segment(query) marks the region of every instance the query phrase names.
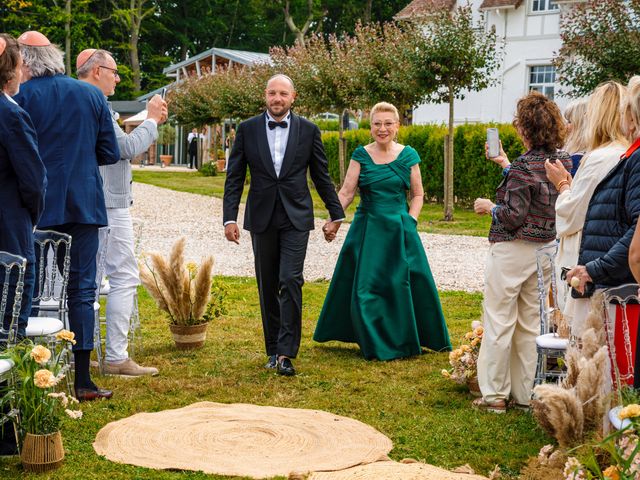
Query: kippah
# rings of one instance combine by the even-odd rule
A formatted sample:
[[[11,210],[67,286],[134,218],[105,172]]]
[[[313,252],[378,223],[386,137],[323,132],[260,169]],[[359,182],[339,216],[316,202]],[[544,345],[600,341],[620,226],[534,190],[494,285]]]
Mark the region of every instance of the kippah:
[[[85,49],[77,56],[76,63],[76,70],[80,69],[89,59],[96,51],[96,49]]]
[[[37,31],[28,31],[19,36],[17,40],[20,44],[27,46],[37,47],[41,47],[50,46],[51,44],[49,40],[46,36],[41,33]]]

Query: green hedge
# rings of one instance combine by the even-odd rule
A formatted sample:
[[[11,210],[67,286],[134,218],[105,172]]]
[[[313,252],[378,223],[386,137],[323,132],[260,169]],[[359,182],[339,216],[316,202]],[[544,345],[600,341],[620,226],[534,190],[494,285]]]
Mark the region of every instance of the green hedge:
[[[510,124],[466,124],[456,127],[454,135],[454,193],[458,204],[469,205],[477,197],[493,198],[496,188],[502,177],[500,168],[485,158],[484,151],[487,127],[498,127],[504,150],[509,158],[513,160],[524,151],[523,146],[514,129]],[[444,141],[447,130],[443,125],[419,125],[417,126],[401,127],[398,136],[399,143],[412,146],[419,154],[422,160],[420,165],[426,197],[442,202],[444,188],[443,184],[444,166]],[[334,182],[339,183],[338,144],[338,132],[329,132],[322,135],[326,153],[329,161],[329,172]],[[368,130],[345,131],[347,142],[347,158],[350,158],[354,150],[360,145],[366,145],[372,141]]]

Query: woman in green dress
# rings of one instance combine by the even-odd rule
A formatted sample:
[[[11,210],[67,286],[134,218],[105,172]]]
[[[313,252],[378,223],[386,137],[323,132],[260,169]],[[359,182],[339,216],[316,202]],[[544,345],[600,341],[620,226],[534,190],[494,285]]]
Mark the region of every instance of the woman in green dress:
[[[371,111],[371,132],[374,142],[364,147],[358,147],[353,154],[339,197],[343,208],[349,207],[359,187],[361,200],[342,248],[314,335],[314,340],[321,342],[332,340],[357,343],[366,359],[390,360],[420,354],[423,346],[438,351],[450,351],[451,345],[438,294],[417,229],[417,219],[423,204],[423,190],[419,166],[420,158],[413,148],[396,143],[395,138],[399,128],[398,110],[392,104],[382,102],[375,105]],[[334,240],[335,234],[324,233],[328,241]],[[410,190],[410,202],[408,207],[406,191]]]

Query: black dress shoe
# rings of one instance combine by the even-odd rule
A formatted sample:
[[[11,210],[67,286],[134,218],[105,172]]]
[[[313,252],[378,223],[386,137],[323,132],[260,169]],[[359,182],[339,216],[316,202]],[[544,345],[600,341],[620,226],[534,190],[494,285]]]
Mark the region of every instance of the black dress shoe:
[[[76,397],[80,402],[87,401],[91,401],[101,399],[109,399],[113,396],[113,392],[109,390],[98,388],[94,389],[88,388],[76,388]]]
[[[270,355],[268,361],[265,365],[265,368],[268,369],[276,369],[277,363],[277,355]]]
[[[277,373],[281,375],[288,376],[295,376],[296,372],[290,359],[285,357],[277,362]]]

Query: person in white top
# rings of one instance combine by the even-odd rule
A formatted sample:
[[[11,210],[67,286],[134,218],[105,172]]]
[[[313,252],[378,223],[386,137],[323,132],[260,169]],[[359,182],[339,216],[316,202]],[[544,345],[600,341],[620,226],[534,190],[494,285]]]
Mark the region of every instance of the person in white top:
[[[590,98],[587,110],[586,128],[587,150],[574,177],[559,163],[546,162],[545,166],[549,180],[555,185],[560,194],[556,202],[556,229],[559,242],[559,249],[556,259],[559,305],[571,326],[573,335],[581,336],[583,322],[588,312],[588,299],[576,303],[569,293],[570,288],[560,281],[560,271],[562,267],[573,268],[577,263],[582,233],[589,202],[598,184],[620,160],[621,156],[628,147],[628,142],[622,130],[620,112],[626,93],[626,88],[617,82],[609,81],[596,88]]]

